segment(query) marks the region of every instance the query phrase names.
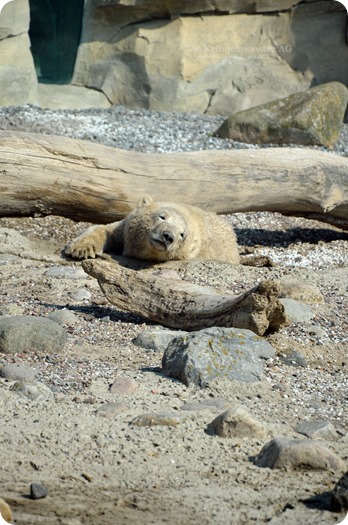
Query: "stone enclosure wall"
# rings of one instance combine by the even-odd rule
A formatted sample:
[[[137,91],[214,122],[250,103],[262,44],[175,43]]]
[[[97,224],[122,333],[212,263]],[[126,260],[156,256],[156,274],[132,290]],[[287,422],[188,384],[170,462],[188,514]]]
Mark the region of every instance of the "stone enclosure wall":
[[[71,82],[76,85],[83,86],[102,91],[113,104],[123,104],[161,110],[174,110],[229,114],[333,80],[339,80],[348,86],[348,50],[346,32],[347,12],[341,3],[329,0],[180,0],[85,0],[81,38]],[[36,77],[28,39],[29,16],[28,0],[14,0],[4,7],[0,15],[0,105],[11,104],[35,103]]]

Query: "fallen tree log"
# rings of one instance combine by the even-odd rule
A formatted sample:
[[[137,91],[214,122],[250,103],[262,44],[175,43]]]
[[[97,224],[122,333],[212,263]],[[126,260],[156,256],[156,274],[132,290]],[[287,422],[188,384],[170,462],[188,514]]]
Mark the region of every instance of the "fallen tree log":
[[[243,328],[251,330],[260,336],[269,330],[274,331],[287,324],[284,308],[278,299],[279,291],[278,284],[273,281],[265,281],[238,297],[219,293],[212,289],[181,280],[169,280],[147,272],[131,270],[113,262],[97,259],[83,261],[82,266],[87,273],[97,279],[102,291],[108,300],[120,310],[132,312],[168,327],[190,331],[216,326]]]
[[[0,132],[0,216],[60,215],[74,219],[100,223],[107,223],[122,219],[134,206],[144,194],[149,194],[157,201],[170,200],[194,205],[223,214],[245,211],[272,211],[314,218],[348,229],[348,159],[334,154],[306,148],[271,148],[252,150],[205,151],[185,153],[142,153],[116,149],[89,142],[62,137],[36,134]]]

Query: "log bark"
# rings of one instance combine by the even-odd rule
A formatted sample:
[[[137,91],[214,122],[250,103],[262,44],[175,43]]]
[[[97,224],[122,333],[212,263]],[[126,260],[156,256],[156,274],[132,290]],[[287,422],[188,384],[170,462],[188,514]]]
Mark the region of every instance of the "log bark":
[[[179,280],[170,280],[147,272],[131,270],[114,263],[98,259],[82,261],[82,266],[87,273],[97,279],[103,293],[111,303],[121,310],[134,313],[168,327],[187,331],[198,330],[213,326],[244,328],[251,330],[260,336],[269,330],[274,331],[287,324],[287,320],[283,306],[278,299],[278,284],[272,281],[265,281],[238,297],[219,293],[210,288]]]
[[[306,148],[272,148],[253,150],[205,151],[185,153],[142,153],[116,149],[89,142],[62,137],[36,134],[0,132],[0,216],[60,215],[77,220],[84,220],[96,223],[107,223],[122,219],[145,193],[160,201],[176,201],[186,204],[191,204],[223,214],[245,211],[272,211],[318,219],[348,229],[348,159],[334,154]]]

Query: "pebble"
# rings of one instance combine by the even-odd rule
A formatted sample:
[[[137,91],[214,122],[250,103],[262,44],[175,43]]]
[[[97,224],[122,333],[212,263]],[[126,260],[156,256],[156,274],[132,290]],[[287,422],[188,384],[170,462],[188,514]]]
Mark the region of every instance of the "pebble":
[[[348,467],[337,455],[328,448],[323,446],[317,442],[310,440],[296,440],[283,437],[279,437],[265,444],[265,445],[255,460],[255,464],[259,467],[266,468],[281,468],[304,469],[327,470],[335,472],[342,472]]]
[[[0,514],[4,520],[8,523],[12,523],[13,519],[13,517],[11,509],[9,505],[1,498],[0,499]]]
[[[30,486],[30,498],[35,500],[45,498],[48,494],[48,490],[46,486],[42,484],[38,483],[32,483]]]
[[[304,435],[309,438],[314,439],[336,440],[339,436],[333,424],[329,421],[308,421],[301,423],[294,427],[294,430],[299,433]]]
[[[241,406],[237,406],[229,409],[215,418],[208,427],[208,430],[216,434],[220,437],[227,438],[265,438],[267,435],[267,430],[265,426],[251,415],[247,409]]]
[[[75,313],[70,310],[64,309],[60,310],[56,310],[49,314],[48,318],[62,325],[70,326],[74,326],[75,325],[79,322],[79,318]]]
[[[38,382],[32,383],[17,381],[11,388],[11,390],[24,396],[32,400],[53,400],[54,396],[50,388],[43,384]]]
[[[44,274],[45,276],[60,279],[87,279],[88,275],[84,271],[82,268],[76,268],[69,266],[55,266],[57,267],[52,267],[46,270]]]
[[[19,363],[10,363],[12,364],[7,364],[3,366],[0,370],[0,376],[10,380],[17,381],[24,381],[30,382],[34,380],[38,372],[32,367]]]
[[[119,377],[114,380],[114,381],[110,387],[110,392],[115,394],[131,394],[135,392],[138,388],[139,386],[137,382],[133,379],[128,377]]]
[[[45,317],[33,316],[12,316],[0,318],[0,351],[8,354],[23,353],[30,350],[46,353],[59,353],[64,347],[66,342],[67,336],[65,329],[57,323]]]

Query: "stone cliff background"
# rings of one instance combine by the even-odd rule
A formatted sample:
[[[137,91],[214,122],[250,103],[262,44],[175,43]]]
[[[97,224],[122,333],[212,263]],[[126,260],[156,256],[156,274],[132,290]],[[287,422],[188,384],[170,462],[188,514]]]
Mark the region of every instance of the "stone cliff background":
[[[347,12],[341,3],[329,0],[169,0],[165,1],[153,0],[88,0],[69,3],[64,0],[11,0],[2,10],[0,16],[0,105],[40,104],[39,95],[44,86],[63,84],[99,92],[100,97],[94,105],[105,107],[114,103],[157,110],[192,111],[202,113],[217,113],[227,115],[333,80],[348,84]],[[75,12],[71,11],[70,5],[74,4]]]

